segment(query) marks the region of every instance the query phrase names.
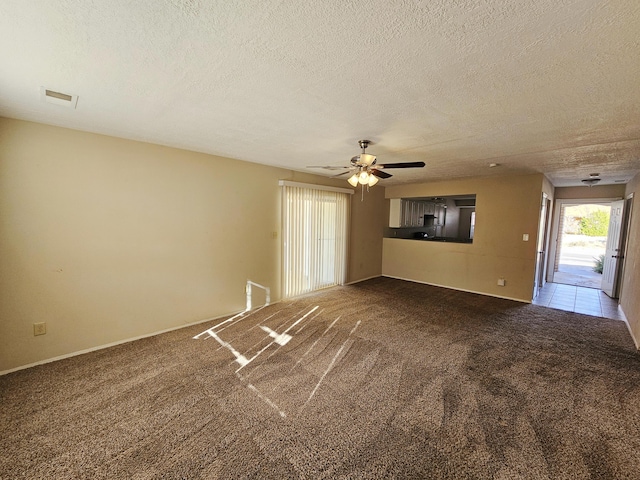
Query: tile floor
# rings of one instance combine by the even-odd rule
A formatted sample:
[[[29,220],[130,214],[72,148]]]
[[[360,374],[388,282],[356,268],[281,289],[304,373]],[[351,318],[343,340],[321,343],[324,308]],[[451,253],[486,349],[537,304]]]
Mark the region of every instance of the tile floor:
[[[618,301],[609,297],[602,291],[598,289],[569,285],[553,283],[546,283],[532,303],[536,305],[541,305],[546,307],[612,319],[623,320],[622,315],[618,309]]]

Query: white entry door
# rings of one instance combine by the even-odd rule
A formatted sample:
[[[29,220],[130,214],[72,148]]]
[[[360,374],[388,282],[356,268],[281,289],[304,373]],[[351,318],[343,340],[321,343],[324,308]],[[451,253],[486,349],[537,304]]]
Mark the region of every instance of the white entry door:
[[[617,285],[619,261],[622,254],[621,249],[621,235],[624,205],[624,200],[611,202],[611,210],[606,249],[603,267],[603,272],[601,288],[608,296],[615,298],[617,295],[616,289]]]

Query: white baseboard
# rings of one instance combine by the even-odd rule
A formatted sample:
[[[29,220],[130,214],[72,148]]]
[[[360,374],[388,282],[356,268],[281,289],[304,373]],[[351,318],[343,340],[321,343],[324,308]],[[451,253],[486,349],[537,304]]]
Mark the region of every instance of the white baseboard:
[[[8,370],[0,371],[0,376],[37,366],[80,355],[91,352],[108,348],[141,339],[155,336],[161,334],[204,323],[240,313],[239,311],[234,313],[226,314],[170,328],[150,333],[93,347],[50,358],[13,368]]]
[[[399,277],[392,276],[388,275],[381,275],[385,277],[408,281],[455,290],[489,296],[497,298],[512,300],[524,303],[531,303],[533,302],[521,299],[509,297],[490,294],[484,292],[480,292],[452,287],[448,286],[425,282]],[[640,343],[634,335],[626,316],[620,304],[618,304],[618,309],[633,341],[635,345],[636,349],[640,350]]]
[[[634,343],[637,350],[640,350],[640,344],[634,335],[634,334],[629,323],[627,318],[620,304],[618,304],[618,310],[621,314],[623,320]]]
[[[384,277],[407,281],[433,286],[459,291],[487,296],[509,300],[511,300],[523,303],[531,303],[531,300],[526,300],[518,298],[503,296],[482,292],[472,290],[464,289],[453,287],[447,285],[443,285],[421,281],[413,279],[392,276],[383,274],[382,276]]]
[[[346,283],[344,284],[346,285],[351,285],[366,281],[372,279],[381,277],[383,275],[376,275],[368,277],[361,279],[356,280]]]
[[[229,313],[166,329],[94,347],[58,356],[6,370],[0,372],[0,376],[37,366],[76,356],[138,340],[196,325],[212,321],[229,316],[236,315],[242,311]],[[375,278],[384,277],[407,281],[460,291],[504,299],[516,301],[523,303],[531,303],[531,302],[516,298],[501,296],[470,290],[463,289],[442,285],[387,275],[377,275],[344,284],[351,285]],[[618,309],[633,341],[635,345],[636,349],[640,350],[640,344],[635,337],[622,307],[618,304]]]

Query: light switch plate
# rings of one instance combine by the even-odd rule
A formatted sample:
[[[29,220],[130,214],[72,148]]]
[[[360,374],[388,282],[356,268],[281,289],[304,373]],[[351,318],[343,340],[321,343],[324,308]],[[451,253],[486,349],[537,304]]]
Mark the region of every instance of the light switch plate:
[[[525,234],[527,233],[523,234],[523,241],[529,241],[529,234]]]

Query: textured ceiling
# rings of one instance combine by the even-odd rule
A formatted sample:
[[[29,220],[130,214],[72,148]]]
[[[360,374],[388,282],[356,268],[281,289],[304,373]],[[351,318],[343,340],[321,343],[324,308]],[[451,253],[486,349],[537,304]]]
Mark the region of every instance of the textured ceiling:
[[[359,150],[357,140],[365,138],[375,142],[369,149],[382,163],[425,161],[425,169],[395,170],[385,185],[455,177],[544,172],[556,186],[575,185],[591,173],[601,173],[603,184],[629,180],[640,168],[640,2],[636,0],[397,0],[327,0],[319,2],[179,0],[1,0],[0,5],[0,115],[178,147],[303,171],[307,165],[346,165]],[[40,98],[40,86],[80,97],[75,110],[44,103]],[[336,172],[311,170],[328,176]],[[489,170],[488,163],[501,164]]]

